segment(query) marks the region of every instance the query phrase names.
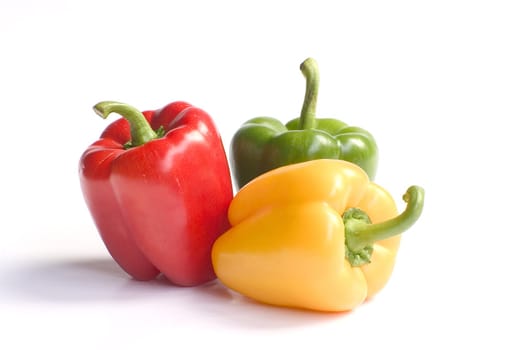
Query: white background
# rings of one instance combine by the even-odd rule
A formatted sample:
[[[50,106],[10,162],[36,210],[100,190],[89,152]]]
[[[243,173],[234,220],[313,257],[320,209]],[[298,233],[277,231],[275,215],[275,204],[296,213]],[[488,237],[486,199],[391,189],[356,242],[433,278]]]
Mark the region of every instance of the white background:
[[[520,1],[260,1],[115,1],[1,0],[0,5],[1,211],[0,251],[0,349],[58,348],[91,349],[98,348],[163,349],[204,347],[235,348],[325,346],[396,349],[415,346],[428,349],[486,346],[523,350],[524,298],[524,157],[523,118],[525,111],[525,13]],[[95,229],[80,192],[76,167],[81,154],[109,122],[98,118],[90,108],[97,102],[110,99],[130,103],[142,110],[159,108],[172,101],[185,100],[208,111],[217,123],[227,149],[233,132],[247,119],[265,114],[287,121],[299,114],[305,88],[299,65],[309,55],[319,62],[321,78],[318,116],[339,118],[373,132],[382,152],[377,181],[399,199],[408,185],[417,184],[426,188],[426,205],[420,221],[405,235],[391,283],[374,299],[352,312],[335,315],[289,310],[260,305],[230,292],[217,283],[194,288],[178,288],[161,282],[141,283],[130,280],[109,257]]]

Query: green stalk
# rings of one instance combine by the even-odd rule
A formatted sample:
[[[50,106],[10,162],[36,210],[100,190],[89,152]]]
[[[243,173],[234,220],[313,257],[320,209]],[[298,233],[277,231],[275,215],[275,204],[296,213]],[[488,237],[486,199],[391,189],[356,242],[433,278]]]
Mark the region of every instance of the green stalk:
[[[306,90],[302,108],[299,123],[299,129],[311,129],[316,127],[316,122],[315,117],[319,86],[319,71],[317,63],[314,59],[308,58],[300,65],[300,69],[306,79]]]
[[[134,147],[142,145],[158,137],[158,135],[151,127],[141,111],[129,105],[123,103],[112,101],[104,101],[97,104],[93,107],[94,111],[100,116],[105,119],[110,114],[114,112],[119,114],[129,122],[131,134],[130,146]]]
[[[411,186],[407,190],[402,199],[407,203],[406,209],[399,215],[392,219],[376,224],[372,224],[366,213],[359,209],[355,208],[348,209],[343,215],[343,219],[345,226],[345,233],[346,257],[353,266],[360,266],[370,262],[371,257],[373,250],[373,244],[378,241],[392,237],[402,233],[409,229],[419,218],[422,212],[424,203],[424,192],[423,188],[416,186]]]

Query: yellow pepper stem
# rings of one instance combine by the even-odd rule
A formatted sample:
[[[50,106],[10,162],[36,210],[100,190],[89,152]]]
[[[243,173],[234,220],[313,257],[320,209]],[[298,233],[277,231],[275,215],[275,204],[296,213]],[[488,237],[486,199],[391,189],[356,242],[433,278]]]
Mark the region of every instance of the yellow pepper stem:
[[[406,209],[399,215],[392,219],[379,223],[373,224],[365,212],[357,208],[351,208],[345,211],[343,218],[345,230],[346,257],[354,268],[355,267],[370,263],[373,251],[373,244],[377,241],[386,239],[402,233],[409,229],[419,218],[422,212],[424,203],[424,192],[423,188],[416,186],[411,186],[407,190],[402,199],[407,203]]]

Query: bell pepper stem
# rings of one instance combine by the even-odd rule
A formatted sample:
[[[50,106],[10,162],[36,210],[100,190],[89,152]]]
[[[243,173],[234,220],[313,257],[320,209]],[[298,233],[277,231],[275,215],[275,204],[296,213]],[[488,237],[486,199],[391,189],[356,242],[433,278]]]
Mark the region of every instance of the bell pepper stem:
[[[151,127],[141,111],[129,105],[123,103],[112,101],[103,101],[96,104],[93,108],[97,115],[98,115],[105,119],[112,113],[116,113],[120,115],[129,122],[130,126],[131,138],[130,143],[131,147],[134,147],[142,145],[159,136]]]
[[[352,208],[346,211],[343,215],[343,219],[345,226],[345,231],[347,258],[353,266],[359,266],[366,263],[369,263],[372,252],[372,247],[375,242],[395,236],[404,232],[410,228],[419,218],[422,212],[424,203],[424,189],[418,186],[411,186],[407,190],[402,199],[407,203],[406,208],[401,214],[389,220],[375,224],[371,223],[367,215],[361,210],[356,208]]]
[[[319,72],[317,63],[313,58],[308,58],[300,65],[300,69],[306,79],[306,90],[302,108],[299,123],[299,129],[311,129],[316,127],[316,123],[315,118],[317,101],[319,86]]]

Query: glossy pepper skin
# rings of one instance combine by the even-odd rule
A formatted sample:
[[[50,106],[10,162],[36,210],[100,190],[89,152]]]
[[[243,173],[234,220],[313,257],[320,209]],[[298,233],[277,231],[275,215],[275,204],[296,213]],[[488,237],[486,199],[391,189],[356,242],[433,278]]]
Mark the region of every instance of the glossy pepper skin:
[[[259,117],[246,121],[234,135],[231,142],[230,153],[232,169],[236,185],[239,189],[254,178],[272,169],[286,165],[316,159],[341,159],[357,164],[373,179],[376,173],[378,158],[378,148],[374,137],[367,131],[359,127],[351,126],[337,119],[315,117],[319,83],[319,76],[317,64],[311,57],[301,64],[300,68],[306,79],[306,92],[300,117],[290,121],[285,125],[277,119],[269,117]]]
[[[231,178],[224,148],[219,134],[210,116],[203,110],[184,102],[175,102],[155,111],[141,112],[130,106],[116,102],[107,101],[97,104],[94,108],[99,115],[105,118],[113,111],[124,116],[108,126],[97,141],[87,148],[80,160],[79,168],[80,182],[84,197],[102,239],[113,258],[129,275],[138,280],[152,280],[162,273],[174,284],[185,286],[194,286],[216,278],[210,259],[211,247],[216,238],[228,229],[227,208],[233,196]]]
[[[273,305],[331,312],[351,310],[378,293],[386,284],[393,270],[402,233],[418,220],[423,208],[424,190],[416,185],[409,188],[404,197],[408,207],[403,213],[398,215],[395,201],[387,191],[369,180],[365,172],[357,166],[346,161],[325,159],[309,161],[282,167],[268,172],[255,179],[237,193],[229,208],[229,218],[232,228],[217,239],[212,250],[212,261],[219,280],[228,287],[255,300]]]

